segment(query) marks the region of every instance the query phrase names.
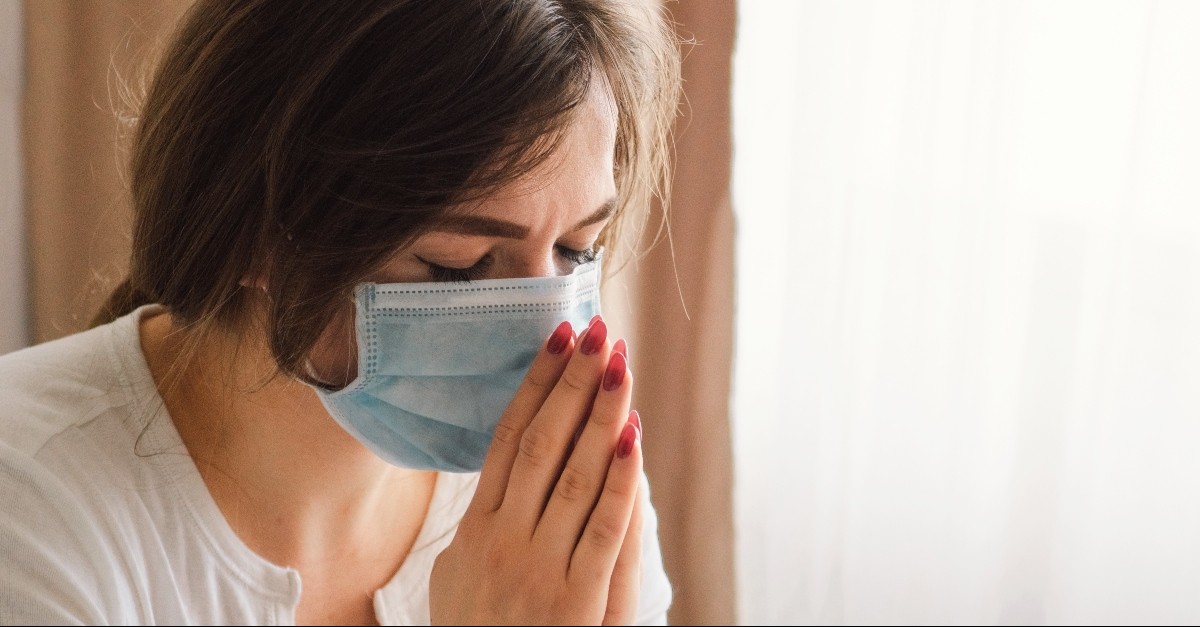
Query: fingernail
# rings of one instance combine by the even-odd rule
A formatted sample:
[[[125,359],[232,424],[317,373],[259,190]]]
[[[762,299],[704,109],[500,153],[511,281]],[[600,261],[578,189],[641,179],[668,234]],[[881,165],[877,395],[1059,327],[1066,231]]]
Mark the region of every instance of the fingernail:
[[[606,391],[612,391],[617,389],[623,381],[627,367],[625,356],[617,352],[612,352],[603,380],[603,386]]]
[[[631,454],[637,439],[637,430],[632,423],[627,423],[622,431],[617,445],[616,454],[618,458],[622,459],[627,458]]]
[[[640,414],[635,410],[631,410],[628,418],[628,422],[636,427],[638,440],[641,440],[642,434],[642,428],[640,420]]]
[[[591,355],[597,352],[603,344],[607,337],[607,329],[605,324],[602,319],[595,319],[585,333],[580,344],[580,349],[584,355]]]
[[[589,327],[597,322],[597,321],[602,320],[602,316],[599,314],[597,314],[593,316],[589,322],[588,327],[591,328]]]
[[[622,354],[625,358],[628,362],[628,357],[627,346],[625,341],[623,338],[618,340],[614,346],[613,351]]]
[[[547,341],[546,347],[548,352],[552,354],[561,354],[565,349],[569,343],[573,332],[571,325],[568,321],[563,321],[558,326]]]

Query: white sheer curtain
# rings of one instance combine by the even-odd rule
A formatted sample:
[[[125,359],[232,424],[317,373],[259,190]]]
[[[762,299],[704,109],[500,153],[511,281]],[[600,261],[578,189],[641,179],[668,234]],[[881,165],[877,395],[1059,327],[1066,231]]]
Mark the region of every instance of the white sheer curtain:
[[[735,201],[738,223],[738,326],[734,405],[739,602],[743,623],[1196,623],[1200,613],[1200,2],[807,2],[742,0],[735,67]]]

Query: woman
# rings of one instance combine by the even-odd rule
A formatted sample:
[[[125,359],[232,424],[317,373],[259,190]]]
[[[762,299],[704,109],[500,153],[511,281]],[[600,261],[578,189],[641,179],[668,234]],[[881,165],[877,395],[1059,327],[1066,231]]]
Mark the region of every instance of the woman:
[[[670,598],[641,467],[639,416],[628,408],[633,384],[625,343],[609,337],[596,300],[601,263],[613,266],[663,180],[666,132],[674,112],[678,83],[676,51],[660,16],[639,0],[375,0],[369,1],[201,0],[186,16],[149,87],[132,137],[130,183],[135,214],[131,271],[89,331],[0,358],[0,615],[5,623],[663,623]]]

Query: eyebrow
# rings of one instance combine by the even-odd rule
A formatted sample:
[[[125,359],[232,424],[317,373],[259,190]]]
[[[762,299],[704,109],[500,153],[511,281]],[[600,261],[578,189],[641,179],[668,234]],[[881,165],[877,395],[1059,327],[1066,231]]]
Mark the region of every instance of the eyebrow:
[[[431,230],[435,231],[477,236],[498,237],[514,239],[523,239],[527,237],[530,230],[524,226],[504,220],[480,216],[464,215],[450,218],[440,223]],[[576,231],[610,218],[616,210],[618,200],[614,197],[608,199],[598,207],[596,211],[573,226],[571,230]]]

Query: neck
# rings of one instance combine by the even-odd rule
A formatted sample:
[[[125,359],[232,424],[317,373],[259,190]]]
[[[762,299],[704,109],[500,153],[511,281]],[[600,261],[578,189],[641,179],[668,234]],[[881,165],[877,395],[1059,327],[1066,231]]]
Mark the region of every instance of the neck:
[[[277,372],[264,343],[223,335],[208,337],[184,360],[187,334],[178,330],[168,313],[142,319],[141,332],[143,351],[174,423],[213,497],[236,532],[252,548],[271,561],[284,564],[319,563],[352,545],[366,551],[386,537],[416,535],[397,532],[396,523],[412,527],[413,512],[420,512],[416,530],[428,506],[433,484],[433,473],[396,468],[378,458],[346,432],[329,415],[311,387]],[[400,561],[409,549],[400,550]]]

